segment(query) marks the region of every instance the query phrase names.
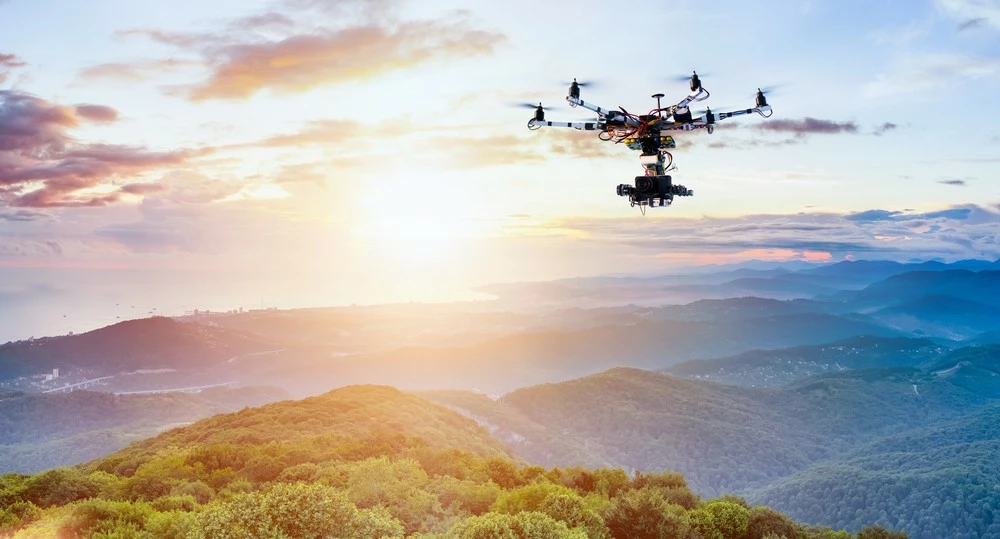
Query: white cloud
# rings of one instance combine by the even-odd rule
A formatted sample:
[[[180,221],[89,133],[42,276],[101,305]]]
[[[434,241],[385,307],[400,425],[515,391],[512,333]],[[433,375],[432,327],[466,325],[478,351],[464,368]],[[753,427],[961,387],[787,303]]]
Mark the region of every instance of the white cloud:
[[[875,80],[865,85],[863,91],[868,97],[884,97],[909,93],[918,93],[932,90],[953,84],[995,76],[1000,70],[1000,59],[976,57],[958,54],[923,54],[907,57],[889,72],[877,75]]]
[[[938,5],[950,16],[956,19],[961,25],[972,21],[981,21],[983,25],[992,27],[994,29],[1000,30],[1000,0],[938,0]]]

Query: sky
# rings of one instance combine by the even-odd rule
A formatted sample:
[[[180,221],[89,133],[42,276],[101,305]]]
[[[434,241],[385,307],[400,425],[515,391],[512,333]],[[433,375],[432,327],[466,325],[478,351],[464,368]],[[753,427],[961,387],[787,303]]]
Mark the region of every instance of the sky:
[[[735,2],[485,2],[393,0],[175,0],[169,3],[116,0],[0,0],[0,340],[87,329],[120,319],[195,309],[314,306],[471,299],[478,284],[618,273],[656,273],[676,266],[760,260],[830,262],[849,259],[946,260],[1000,257],[1000,126],[1000,0],[821,1]],[[642,172],[636,151],[597,139],[594,132],[525,128],[533,112],[513,105],[522,101],[546,103],[548,120],[583,120],[588,115],[566,104],[567,80],[592,81],[580,97],[604,107],[646,111],[655,92],[680,101],[688,92],[683,77],[697,69],[715,110],[750,107],[757,87],[771,87],[772,118],[748,116],[721,121],[715,133],[678,133],[673,176],[696,194],[642,216],[614,191]]]

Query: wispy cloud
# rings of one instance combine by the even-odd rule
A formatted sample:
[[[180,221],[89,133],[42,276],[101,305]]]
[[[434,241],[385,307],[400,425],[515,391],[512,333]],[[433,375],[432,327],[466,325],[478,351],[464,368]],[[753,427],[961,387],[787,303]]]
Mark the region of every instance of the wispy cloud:
[[[978,17],[969,19],[959,24],[956,28],[958,32],[961,32],[983,26],[989,21],[986,17]]]
[[[948,180],[940,180],[938,183],[955,186],[966,186],[967,184],[965,180],[961,179],[952,179]]]
[[[753,215],[731,218],[680,219],[676,218],[632,219],[596,219],[580,218],[519,225],[508,230],[512,235],[525,234],[538,235],[539,231],[552,230],[554,235],[626,247],[641,247],[651,258],[663,253],[683,256],[740,254],[756,250],[782,252],[787,257],[801,258],[825,253],[836,260],[858,255],[894,259],[929,258],[1000,257],[1000,243],[995,232],[1000,223],[1000,213],[976,205],[966,205],[933,212],[888,211],[875,209],[846,215],[829,213],[803,213],[791,215]]]
[[[216,32],[177,32],[145,28],[118,32],[121,37],[143,37],[193,56],[210,72],[202,82],[180,87],[179,91],[192,100],[245,99],[263,90],[279,93],[300,93],[319,86],[370,78],[394,70],[411,68],[437,60],[472,57],[490,53],[504,38],[502,34],[479,29],[462,13],[432,20],[396,21],[390,3],[353,0],[334,2],[317,2],[286,0],[290,12],[307,14],[295,21],[286,15],[270,12],[233,20]],[[84,77],[137,78],[147,76],[161,59],[136,62],[102,64],[82,71]],[[189,65],[187,59],[178,65]]]
[[[26,64],[15,55],[11,54],[4,54],[0,53],[0,84],[4,83],[9,75],[9,71],[15,68],[22,67]]]
[[[169,59],[145,60],[138,60],[130,62],[114,62],[99,64],[86,68],[80,72],[80,77],[89,80],[111,80],[129,82],[141,82],[159,76],[188,69],[205,67],[201,60],[167,58]]]
[[[79,144],[69,132],[84,123],[111,122],[119,116],[112,107],[91,104],[74,106],[59,105],[29,94],[10,90],[0,90],[0,198],[10,206],[35,207],[98,206],[116,202],[124,194],[139,194],[134,190],[124,190],[114,185],[112,181],[135,177],[145,172],[182,164],[210,150],[153,151],[142,147],[107,144]]]
[[[937,89],[942,87],[993,76],[1000,72],[1000,58],[978,57],[961,54],[948,54],[938,53],[913,55],[904,58],[887,72],[877,75],[874,80],[864,86],[863,92],[870,97],[886,97],[911,93],[919,93]]]
[[[886,122],[881,125],[876,127],[873,133],[875,136],[880,136],[889,131],[897,129],[898,125],[894,123],[890,122]]]
[[[958,29],[960,31],[978,27],[991,27],[996,30],[1000,30],[1000,3],[995,0],[937,0],[938,6],[948,15],[960,22]]]
[[[778,119],[758,124],[756,128],[763,131],[770,132],[792,133],[796,136],[804,136],[808,134],[839,134],[843,133],[852,134],[858,133],[858,125],[854,122],[839,122],[832,120],[818,119],[810,117],[806,117],[802,119]]]

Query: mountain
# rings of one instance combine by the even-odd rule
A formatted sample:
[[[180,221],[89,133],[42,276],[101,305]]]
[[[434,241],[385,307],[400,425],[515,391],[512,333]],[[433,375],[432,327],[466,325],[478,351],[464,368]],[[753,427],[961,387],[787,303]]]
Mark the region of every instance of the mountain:
[[[208,419],[160,435],[83,466],[50,470],[29,476],[12,474],[0,476],[0,534],[22,537],[167,537],[171,538],[288,537],[439,537],[458,538],[524,537],[622,539],[640,537],[711,537],[719,539],[762,539],[777,535],[807,539],[851,539],[851,534],[796,523],[783,514],[733,496],[704,500],[689,489],[683,476],[672,472],[627,474],[619,469],[552,468],[524,467],[506,457],[503,446],[472,421],[421,398],[386,387],[348,387],[298,402],[283,402]],[[880,528],[870,527],[860,534],[878,533]]]
[[[889,327],[912,334],[923,334],[957,340],[966,339],[987,331],[1000,327],[1000,307],[958,297],[939,295],[928,295],[914,300],[896,304],[878,310],[870,314],[872,318]]]
[[[0,392],[0,473],[14,472],[31,473],[48,468],[75,464],[106,455],[125,446],[129,442],[155,434],[164,428],[214,415],[287,398],[287,394],[277,388],[214,389],[196,393],[177,393],[121,396],[87,391],[45,394],[10,391]]]
[[[895,332],[867,322],[821,313],[803,313],[794,315],[698,322],[662,320],[643,320],[627,326],[609,326],[571,332],[544,332],[519,334],[492,340],[471,347],[451,348],[406,348],[387,353],[359,355],[338,358],[318,357],[283,362],[242,381],[255,384],[278,384],[303,394],[314,394],[335,386],[370,383],[387,384],[406,389],[477,389],[490,393],[504,392],[524,385],[563,380],[598,372],[617,366],[629,366],[656,369],[694,358],[717,357],[749,350],[821,343],[864,334],[892,336]]]
[[[863,336],[821,345],[802,346],[775,350],[756,350],[725,358],[689,361],[667,368],[664,372],[678,376],[732,385],[763,387],[783,385],[821,373],[883,367],[915,367],[942,357],[951,350],[927,339],[897,338]]]
[[[816,465],[773,483],[749,496],[756,502],[781,507],[794,517],[811,522],[853,527],[872,522],[907,531],[913,539],[932,539],[942,537],[1000,537],[1000,519],[996,519],[996,508],[1000,506],[1000,492],[992,486],[1000,483],[1000,461],[996,457],[1000,449],[1000,406],[994,405],[961,419],[884,438],[858,448],[841,458]],[[834,497],[838,503],[830,504],[830,497]]]
[[[518,441],[511,446],[524,458],[544,465],[598,463],[636,469],[673,469],[685,474],[698,492],[741,491],[761,486],[879,437],[953,419],[1000,398],[1000,375],[982,379],[982,373],[968,364],[951,373],[909,368],[878,368],[814,376],[780,388],[760,389],[720,385],[633,369],[616,369],[572,381],[528,387],[505,395],[499,402],[452,393],[428,393],[428,397],[463,411],[491,426],[498,438]],[[972,361],[966,351],[950,356],[964,364]],[[750,467],[731,466],[738,462],[754,462]]]
[[[873,284],[857,292],[841,294],[855,310],[875,310],[885,307],[918,301],[928,296],[945,297],[980,303],[987,306],[1000,308],[1000,271],[944,270],[946,271],[914,271],[893,276]]]
[[[166,317],[154,317],[146,319],[126,321],[82,334],[9,342],[0,347],[0,380],[35,375],[57,368],[64,370],[82,370],[96,376],[140,369],[197,368],[220,363],[231,357],[264,349],[269,345],[256,335],[191,323],[182,323]]]

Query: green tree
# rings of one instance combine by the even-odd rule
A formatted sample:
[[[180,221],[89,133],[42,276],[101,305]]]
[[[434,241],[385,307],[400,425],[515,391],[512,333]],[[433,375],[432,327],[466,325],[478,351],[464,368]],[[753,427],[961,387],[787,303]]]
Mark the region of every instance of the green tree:
[[[602,512],[605,523],[615,539],[638,539],[687,538],[692,532],[682,507],[667,503],[659,488],[646,487],[625,491],[611,501]]]
[[[749,513],[747,539],[763,539],[768,536],[781,537],[788,539],[798,539],[802,536],[797,525],[787,516],[770,508],[762,506],[754,506]]]
[[[570,530],[564,522],[559,522],[547,515],[536,512],[522,512],[515,514],[488,513],[484,515],[470,517],[456,524],[445,536],[449,539],[587,539],[586,531],[580,529]]]
[[[388,530],[394,532],[388,536],[402,536],[402,526],[398,521],[386,516],[384,511],[360,511],[344,494],[324,485],[311,485],[300,483],[279,483],[269,491],[238,495],[227,501],[210,504],[196,519],[193,530],[187,535],[191,539],[302,538],[357,538],[361,530]]]
[[[879,525],[870,525],[860,530],[857,535],[857,539],[907,539],[907,534],[903,532],[889,530]]]
[[[724,539],[744,539],[748,532],[750,511],[741,505],[727,501],[716,501],[707,502],[701,509],[711,514],[715,529],[718,530]]]

